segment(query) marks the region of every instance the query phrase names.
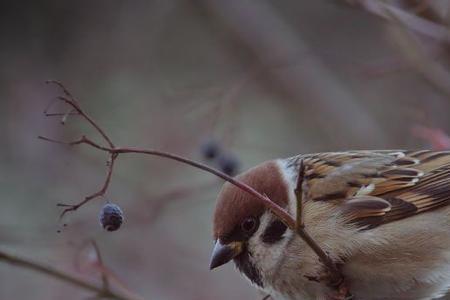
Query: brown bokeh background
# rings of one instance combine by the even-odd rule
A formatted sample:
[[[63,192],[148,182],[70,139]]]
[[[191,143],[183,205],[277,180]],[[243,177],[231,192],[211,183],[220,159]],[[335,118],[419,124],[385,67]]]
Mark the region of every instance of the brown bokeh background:
[[[59,221],[57,202],[75,203],[100,187],[105,174],[105,155],[87,147],[69,148],[40,141],[35,137],[42,135],[69,140],[84,134],[97,138],[94,131],[77,117],[71,117],[63,127],[57,118],[45,118],[42,111],[60,91],[43,83],[47,79],[58,79],[66,85],[117,144],[161,149],[201,160],[200,144],[211,138],[217,139],[226,153],[237,156],[241,171],[265,160],[301,153],[355,149],[415,148],[444,147],[449,129],[450,100],[447,87],[448,39],[419,33],[422,23],[404,24],[398,16],[387,12],[375,13],[357,1],[188,1],[154,0],[150,1],[13,1],[0,3],[0,138],[0,249],[31,258],[84,278],[99,282],[99,272],[92,265],[92,250],[84,244],[91,239],[97,240],[105,264],[121,285],[147,299],[262,299],[260,295],[241,278],[231,265],[212,272],[208,271],[209,255],[212,246],[210,220],[221,181],[205,173],[168,160],[130,155],[119,158],[106,198],[95,200]],[[0,299],[85,299],[92,294],[45,276],[0,262]],[[392,1],[391,6],[447,29],[448,1],[429,1],[425,7],[416,1]],[[119,204],[125,212],[126,221],[119,231],[107,234],[98,224],[98,213],[106,199]],[[65,108],[54,106],[55,112]]]

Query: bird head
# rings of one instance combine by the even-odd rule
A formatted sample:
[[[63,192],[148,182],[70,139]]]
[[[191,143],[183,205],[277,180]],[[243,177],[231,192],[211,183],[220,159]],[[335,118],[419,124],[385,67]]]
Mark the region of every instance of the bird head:
[[[213,235],[215,243],[211,259],[210,270],[219,267],[233,260],[238,269],[255,285],[263,287],[263,278],[264,268],[273,263],[280,248],[286,233],[287,227],[270,212],[257,198],[229,183],[225,183],[218,196],[213,221]],[[288,185],[277,161],[270,161],[254,167],[235,178],[250,186],[262,194],[266,195],[279,206],[286,207],[288,203],[289,192]]]

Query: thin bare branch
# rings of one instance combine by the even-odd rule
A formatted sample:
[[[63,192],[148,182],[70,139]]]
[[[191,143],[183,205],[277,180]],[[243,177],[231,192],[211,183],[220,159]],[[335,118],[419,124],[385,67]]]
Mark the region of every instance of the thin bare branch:
[[[67,212],[74,211],[76,210],[91,200],[99,197],[104,196],[109,186],[113,172],[114,166],[115,161],[118,155],[117,153],[111,152],[110,151],[110,156],[109,160],[107,164],[107,174],[104,182],[103,185],[100,190],[90,195],[85,197],[84,200],[76,204],[72,204],[58,203],[57,206],[62,207],[66,207],[62,212],[60,216],[61,219]]]
[[[87,281],[54,268],[25,258],[9,254],[3,251],[0,251],[0,261],[3,261],[12,265],[36,271],[47,275],[54,278],[71,284],[79,287],[88,291],[94,292],[100,297],[116,299],[121,300],[142,300],[142,297],[137,297],[125,296],[115,292],[110,289],[105,290],[105,289]]]
[[[380,17],[390,20],[395,20],[399,21],[409,29],[415,32],[434,39],[440,42],[449,43],[450,41],[450,32],[446,27],[412,14],[408,12],[379,0],[357,0],[356,3],[367,11]],[[394,15],[395,19],[392,19]]]
[[[386,143],[386,137],[381,128],[370,113],[359,103],[350,90],[344,87],[335,77],[331,71],[309,47],[297,31],[293,31],[291,26],[284,20],[273,6],[274,1],[259,1],[257,6],[248,1],[230,0],[226,1],[218,0],[205,0],[194,2],[204,9],[223,25],[223,29],[230,33],[240,46],[250,51],[258,62],[264,67],[264,74],[294,101],[303,102],[302,109],[307,107],[315,111],[320,111],[321,116],[344,128],[342,136],[333,128],[321,122],[322,130],[326,131],[335,138],[336,144],[345,141],[348,136],[352,136],[352,140],[377,145]],[[371,140],[367,140],[367,132],[371,132]],[[347,115],[352,115],[351,121]],[[355,122],[361,126],[354,126]]]
[[[123,147],[110,150],[114,153],[126,154],[133,153],[137,153],[162,157],[181,162],[212,174],[236,186],[246,192],[254,196],[266,206],[273,211],[275,214],[293,230],[295,222],[290,214],[284,209],[270,200],[268,197],[263,195],[248,185],[218,170],[204,164],[175,154],[151,149],[145,149],[130,147]]]
[[[85,144],[97,149],[108,153],[110,158],[107,168],[107,174],[102,188],[97,192],[84,198],[84,200],[76,204],[67,204],[59,203],[58,206],[62,207],[66,207],[60,216],[62,217],[68,212],[76,210],[93,199],[104,195],[109,186],[114,167],[114,163],[119,154],[142,154],[162,157],[177,161],[207,172],[216,176],[232,184],[253,196],[265,206],[269,209],[284,223],[292,230],[296,231],[299,235],[311,248],[315,252],[331,273],[333,278],[343,278],[341,273],[329,257],[306,231],[301,217],[302,213],[297,215],[301,218],[296,222],[294,219],[286,210],[275,203],[266,195],[260,193],[250,186],[218,170],[196,161],[174,154],[157,150],[132,147],[115,147],[111,140],[96,122],[86,114],[78,103],[71,95],[69,91],[59,82],[51,81],[62,89],[67,97],[58,97],[63,101],[72,107],[82,116],[102,135],[108,146],[103,146],[95,142],[83,135],[80,139],[73,141],[65,142],[41,136],[39,138],[46,141],[61,144],[72,146]],[[303,175],[304,169],[302,166],[298,186],[295,193],[302,195],[301,186],[303,179]],[[301,204],[298,209],[302,210]]]
[[[101,272],[101,276],[103,287],[104,290],[106,291],[110,289],[110,287],[108,275],[104,270],[105,270],[101,253],[99,248],[95,240],[91,240],[91,243],[95,251],[97,260],[100,267]]]
[[[394,23],[398,25],[397,27],[391,29],[391,33],[396,37],[395,41],[396,41],[400,49],[411,64],[427,81],[437,89],[448,97],[450,97],[450,72],[441,64],[436,62],[430,57],[427,54],[424,47],[403,22],[398,12],[394,10],[386,10],[386,14],[390,16]]]
[[[72,108],[68,110],[67,111],[62,117],[61,120],[61,124],[65,124],[69,115],[79,115],[79,113],[78,112],[74,112],[73,108]]]
[[[71,95],[71,94],[61,82],[56,80],[47,80],[46,83],[49,84],[53,84],[57,86],[62,90],[65,95],[73,99],[75,98]]]
[[[57,85],[64,93],[67,97],[59,97],[59,99],[65,102],[69,105],[72,106],[75,111],[76,111],[92,125],[96,130],[103,138],[111,148],[114,148],[114,145],[108,136],[102,128],[79,106],[78,102],[65,87],[61,82],[54,80],[50,80],[46,82],[48,83]]]
[[[70,207],[63,211],[62,216],[68,212],[76,210],[92,199],[104,195],[109,184],[110,178],[112,173],[114,162],[118,154],[144,154],[168,158],[172,160],[178,161],[210,173],[231,183],[259,199],[265,205],[270,209],[288,226],[294,230],[295,222],[288,212],[270,200],[268,197],[261,194],[251,187],[244,183],[237,180],[218,170],[199,162],[174,154],[158,150],[137,148],[133,147],[128,147],[110,148],[101,146],[85,136],[77,140],[69,142],[61,141],[41,136],[39,136],[40,139],[51,142],[72,146],[82,144],[86,144],[98,149],[109,153],[114,156],[108,169],[107,177],[101,190],[87,197],[79,203],[71,205],[65,204],[57,204],[61,207]]]
[[[79,115],[79,113],[77,112],[73,112],[73,111],[69,113],[65,112],[67,113],[48,113],[46,112],[44,113],[46,117],[60,116],[63,117],[67,115]]]

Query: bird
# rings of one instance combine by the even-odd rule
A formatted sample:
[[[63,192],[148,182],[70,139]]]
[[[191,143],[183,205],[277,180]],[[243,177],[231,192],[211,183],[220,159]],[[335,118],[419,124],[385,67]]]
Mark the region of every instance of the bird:
[[[236,179],[250,186],[286,210],[291,216],[296,217],[296,197],[294,192],[301,164],[304,169],[302,188],[303,217],[307,232],[340,268],[353,299],[364,300],[412,300],[435,299],[446,294],[450,287],[450,151],[414,150],[359,150],[355,151],[329,152],[299,155],[287,158],[266,161],[238,175]],[[313,250],[293,231],[252,195],[227,182],[222,187],[218,195],[213,217],[213,235],[214,245],[209,269],[213,269],[233,261],[238,271],[256,288],[277,300],[335,299],[331,287],[318,279],[324,274],[325,267]]]

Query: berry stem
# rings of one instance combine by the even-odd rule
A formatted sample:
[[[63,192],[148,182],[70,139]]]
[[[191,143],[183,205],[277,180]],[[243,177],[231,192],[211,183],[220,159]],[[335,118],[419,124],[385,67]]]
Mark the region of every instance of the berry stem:
[[[54,80],[50,80],[46,83],[54,84],[60,88],[65,96],[56,97],[57,99],[65,103],[74,109],[78,115],[85,119],[100,135],[108,146],[103,146],[84,135],[77,140],[71,141],[62,141],[42,136],[38,136],[38,138],[49,142],[72,146],[85,144],[102,151],[109,153],[110,157],[110,163],[108,166],[108,171],[102,188],[97,192],[85,197],[80,203],[70,205],[61,203],[56,204],[61,207],[66,207],[60,215],[62,218],[67,212],[75,211],[93,199],[104,195],[108,189],[112,174],[115,160],[119,154],[142,154],[163,157],[183,163],[210,173],[236,186],[246,192],[254,196],[268,208],[287,225],[290,229],[295,230],[295,221],[287,211],[272,201],[265,195],[263,195],[248,185],[218,170],[196,161],[174,154],[168,152],[151,149],[147,149],[132,147],[115,147],[112,141],[103,129],[98,125],[96,121],[87,114],[68,90],[61,82]]]
[[[63,84],[57,81],[47,81],[61,88],[65,96],[56,98],[72,107],[75,112],[89,123],[100,135],[106,143],[107,147],[96,142],[84,135],[77,140],[71,141],[62,141],[40,136],[37,138],[50,142],[72,146],[85,144],[109,154],[109,162],[107,165],[108,171],[102,188],[97,192],[85,197],[84,200],[76,204],[71,205],[60,203],[57,205],[61,207],[66,207],[61,214],[61,218],[68,212],[75,211],[93,199],[104,195],[108,189],[112,175],[115,161],[120,154],[142,154],[162,157],[180,162],[186,164],[214,175],[232,184],[253,196],[270,210],[287,226],[298,234],[311,248],[315,252],[331,273],[333,278],[343,278],[341,273],[327,254],[305,230],[305,225],[303,220],[302,185],[304,178],[304,166],[302,161],[301,163],[295,193],[297,197],[297,218],[296,220],[284,209],[271,200],[267,195],[260,193],[250,186],[218,170],[204,164],[182,156],[160,150],[131,147],[116,147],[112,141],[102,128],[82,109],[78,102],[64,86]],[[70,115],[65,115],[66,118]]]

